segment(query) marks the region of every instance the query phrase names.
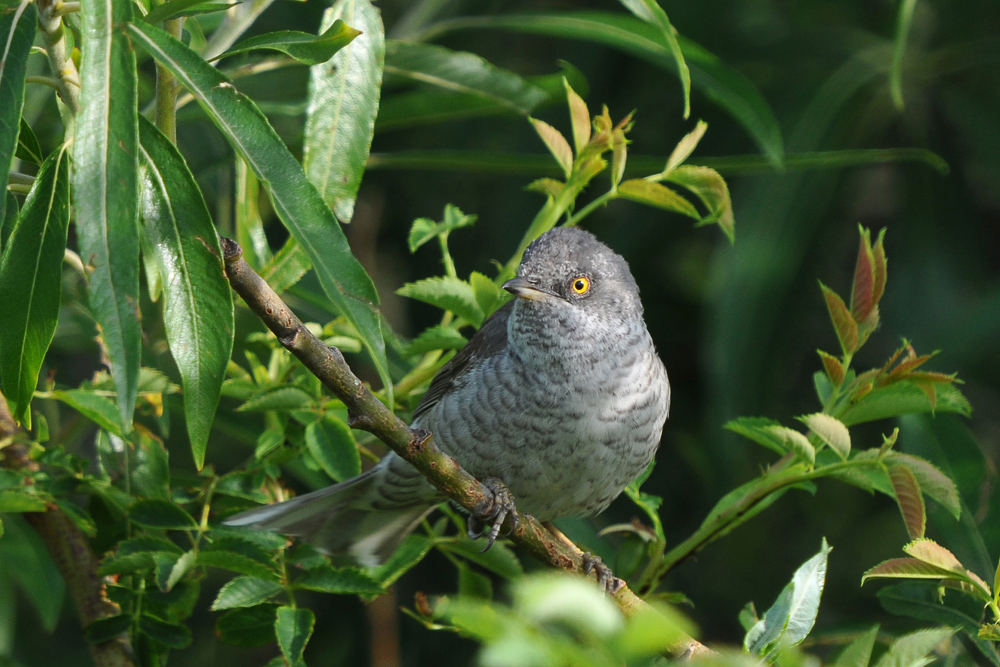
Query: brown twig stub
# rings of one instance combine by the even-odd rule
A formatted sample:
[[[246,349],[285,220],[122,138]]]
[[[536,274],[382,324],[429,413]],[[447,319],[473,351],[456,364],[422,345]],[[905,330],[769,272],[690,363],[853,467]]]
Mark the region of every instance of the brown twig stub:
[[[287,349],[301,361],[346,407],[350,416],[350,427],[369,431],[416,468],[439,490],[464,508],[479,516],[492,509],[496,501],[494,492],[466,471],[452,458],[436,447],[431,433],[422,429],[412,429],[380,401],[352,372],[338,349],[329,347],[313,335],[257,273],[242,259],[242,250],[234,240],[221,238],[227,275],[233,288]],[[512,512],[509,516],[513,529],[508,537],[543,562],[563,570],[584,574],[584,553],[572,543],[558,539],[531,516]],[[628,616],[646,603],[624,586],[613,595],[623,612]],[[688,641],[677,652],[687,651]]]

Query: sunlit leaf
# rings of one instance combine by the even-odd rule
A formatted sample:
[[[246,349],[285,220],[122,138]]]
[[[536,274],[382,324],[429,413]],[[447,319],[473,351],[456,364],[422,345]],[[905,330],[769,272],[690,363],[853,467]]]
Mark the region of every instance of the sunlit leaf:
[[[570,114],[575,151],[578,155],[590,140],[591,134],[591,125],[590,114],[585,101],[571,86],[568,80],[564,78],[564,82]]]
[[[841,458],[846,460],[851,450],[851,441],[849,432],[846,426],[836,418],[823,413],[816,413],[796,418],[807,425],[819,438],[833,449]]]
[[[416,299],[451,312],[477,327],[481,325],[485,317],[479,305],[474,291],[471,285],[464,281],[446,276],[439,276],[421,280],[414,283],[408,283],[397,290],[397,294]]]
[[[563,135],[556,129],[547,123],[543,121],[533,118],[529,118],[537,133],[551,153],[562,170],[565,176],[569,176],[572,170],[573,158],[572,150],[569,144]]]
[[[668,158],[663,173],[666,174],[678,167],[691,155],[708,128],[708,124],[704,120],[699,120],[694,129],[682,138],[675,147]]]
[[[778,425],[769,427],[772,433],[783,441],[785,448],[793,453],[802,460],[810,465],[814,465],[816,453],[815,448],[801,432],[781,425]]]
[[[296,31],[274,31],[252,37],[238,43],[217,58],[222,58],[253,50],[271,50],[281,52],[302,63],[309,65],[316,65],[326,62],[359,35],[359,31],[337,19],[318,36]]]

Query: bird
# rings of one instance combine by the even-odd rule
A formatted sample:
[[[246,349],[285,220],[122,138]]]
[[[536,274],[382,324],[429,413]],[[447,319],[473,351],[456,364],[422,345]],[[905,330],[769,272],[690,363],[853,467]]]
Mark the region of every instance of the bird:
[[[500,500],[488,538],[487,549],[496,538],[504,517],[514,507],[544,522],[567,516],[591,516],[604,510],[628,484],[646,470],[657,451],[670,405],[669,378],[646,326],[638,288],[625,259],[584,229],[562,226],[543,233],[526,248],[515,276],[502,285],[514,297],[490,316],[460,351],[438,371],[413,413],[412,427],[430,431],[437,446],[490,488]],[[347,554],[360,565],[375,566],[384,561],[445,497],[403,458],[390,451],[378,464],[355,478],[281,502],[240,513],[223,522],[233,526],[251,526],[305,539],[324,554]],[[482,520],[469,518],[470,538],[483,533]]]

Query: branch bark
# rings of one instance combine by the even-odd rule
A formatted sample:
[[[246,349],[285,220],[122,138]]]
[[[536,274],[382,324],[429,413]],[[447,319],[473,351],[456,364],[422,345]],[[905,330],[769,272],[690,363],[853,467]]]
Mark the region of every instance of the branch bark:
[[[370,432],[416,468],[440,491],[475,515],[481,515],[490,509],[494,495],[454,460],[435,446],[431,432],[411,428],[382,403],[353,373],[338,349],[326,345],[312,334],[272,289],[244,260],[240,246],[231,239],[221,238],[227,276],[234,290],[276,336],[281,344],[300,360],[347,407],[352,427]],[[555,536],[532,516],[518,513],[517,528],[508,536],[513,542],[549,566],[583,575],[583,552],[574,545]],[[625,615],[630,616],[647,605],[626,584],[613,597]],[[708,652],[707,648],[692,638],[686,637],[670,650],[674,655],[687,656]]]

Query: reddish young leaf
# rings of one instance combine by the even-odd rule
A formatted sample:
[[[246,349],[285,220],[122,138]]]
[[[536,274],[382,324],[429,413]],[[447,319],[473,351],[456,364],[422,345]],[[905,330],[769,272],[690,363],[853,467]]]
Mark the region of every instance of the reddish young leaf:
[[[829,313],[843,351],[846,354],[852,353],[858,349],[858,326],[841,297],[832,290],[820,283]]]
[[[843,381],[845,377],[845,371],[843,366],[839,359],[821,350],[817,350],[823,364],[824,369],[834,386],[839,386]]]
[[[891,484],[909,535],[914,540],[923,538],[926,524],[926,516],[924,503],[920,487],[915,477],[906,465],[890,463],[887,467]]]
[[[876,262],[870,239],[870,231],[859,226],[860,239],[854,279],[851,295],[851,313],[854,320],[860,323],[868,317],[875,305],[874,292],[875,266]]]
[[[904,578],[927,579],[943,579],[953,576],[953,572],[915,558],[895,558],[883,562],[871,568],[865,572],[862,578],[862,586],[869,578]]]
[[[902,548],[904,552],[913,557],[938,568],[956,573],[965,574],[965,568],[952,552],[928,538],[914,540]]]
[[[872,250],[874,259],[874,272],[872,293],[873,297],[873,302],[877,304],[881,299],[884,293],[887,277],[887,259],[884,248],[883,241],[886,229],[882,228]]]

